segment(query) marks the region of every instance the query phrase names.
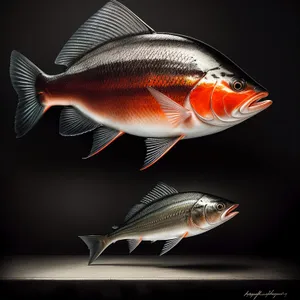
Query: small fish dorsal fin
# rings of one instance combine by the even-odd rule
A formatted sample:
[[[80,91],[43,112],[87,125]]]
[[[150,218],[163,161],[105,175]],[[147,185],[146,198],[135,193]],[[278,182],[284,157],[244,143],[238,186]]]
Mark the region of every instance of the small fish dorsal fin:
[[[115,0],[111,0],[105,4],[102,8],[87,20],[73,35],[65,45],[54,62],[59,65],[64,65],[68,67],[71,65],[89,51],[102,44],[111,40],[121,37],[145,33],[154,33],[154,30],[150,27],[136,15],[124,5]]]
[[[162,182],[159,182],[146,196],[145,195],[141,201],[141,203],[146,204],[146,205],[151,203],[165,196],[176,194],[179,192],[175,189],[176,188],[171,187],[166,184]]]
[[[144,196],[140,203],[139,203],[132,207],[132,208],[128,213],[126,216],[124,221],[126,222],[140,211],[146,206],[155,201],[165,196],[176,194],[179,192],[175,189],[176,188],[171,187],[166,184],[162,182],[160,182],[145,196]]]

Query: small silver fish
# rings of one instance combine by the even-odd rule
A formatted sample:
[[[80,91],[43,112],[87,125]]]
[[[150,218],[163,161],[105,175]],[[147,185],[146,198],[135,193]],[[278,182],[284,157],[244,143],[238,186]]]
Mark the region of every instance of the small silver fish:
[[[83,240],[90,250],[90,254],[89,265],[94,262],[109,245],[121,240],[128,240],[130,253],[143,241],[149,241],[154,242],[160,240],[166,240],[160,255],[165,254],[178,244],[182,239],[200,234],[212,229],[222,224],[231,219],[239,213],[235,210],[239,205],[230,201],[211,195],[198,192],[186,192],[180,193],[174,188],[160,182],[137,204],[129,211],[125,218],[124,223],[120,226],[113,226],[114,231],[106,235],[94,235],[78,236]]]

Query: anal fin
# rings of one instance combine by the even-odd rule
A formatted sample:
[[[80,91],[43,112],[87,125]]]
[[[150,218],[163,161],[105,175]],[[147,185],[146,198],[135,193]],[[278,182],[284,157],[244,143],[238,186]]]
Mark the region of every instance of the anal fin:
[[[185,232],[183,235],[177,238],[166,241],[160,254],[160,256],[164,255],[165,254],[177,245],[182,239],[188,235],[188,232]]]
[[[91,131],[95,129],[100,126],[100,125],[91,119],[87,117],[81,113],[76,108],[72,107],[66,107],[61,110],[60,120],[59,131],[62,136],[74,136],[86,133]]]
[[[132,253],[138,246],[142,241],[142,238],[141,238],[137,240],[135,239],[129,239],[128,242],[129,248],[129,252]]]
[[[155,163],[163,156],[179,141],[184,138],[184,135],[182,135],[178,137],[162,138],[147,138],[145,142],[146,143],[147,151],[146,156],[143,167],[139,170],[144,170],[149,167],[153,165]]]
[[[108,127],[102,126],[96,129],[93,133],[93,141],[92,148],[89,155],[88,156],[83,158],[85,159],[89,158],[97,154],[104,149],[119,137],[123,135],[125,133]]]

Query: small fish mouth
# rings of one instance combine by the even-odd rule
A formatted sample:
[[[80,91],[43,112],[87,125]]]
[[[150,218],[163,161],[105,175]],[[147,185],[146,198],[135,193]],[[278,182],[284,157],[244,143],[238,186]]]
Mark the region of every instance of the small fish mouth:
[[[234,211],[239,205],[240,204],[235,204],[231,206],[223,213],[223,214],[221,219],[226,220],[228,220],[232,218],[238,214],[239,213],[238,211]]]
[[[245,110],[246,108],[249,113],[260,111],[261,111],[269,107],[273,102],[272,100],[266,99],[265,98],[270,94],[267,92],[262,92],[260,93],[259,93],[250,99],[241,107],[241,111]]]

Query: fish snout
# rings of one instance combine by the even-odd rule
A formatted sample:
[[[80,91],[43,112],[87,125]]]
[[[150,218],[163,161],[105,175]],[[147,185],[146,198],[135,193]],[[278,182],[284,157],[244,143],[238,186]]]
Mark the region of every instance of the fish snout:
[[[246,101],[240,108],[240,113],[244,114],[248,114],[257,113],[262,111],[269,107],[271,104],[272,106],[273,101],[265,98],[269,96],[269,93],[266,91],[261,91],[263,92],[259,92],[254,96]]]
[[[228,209],[227,208],[223,214],[222,213],[221,220],[226,220],[226,221],[232,218],[238,214],[239,212],[234,210],[240,205],[238,204],[235,204],[231,205]]]

